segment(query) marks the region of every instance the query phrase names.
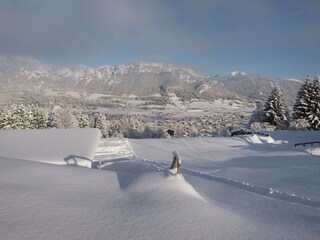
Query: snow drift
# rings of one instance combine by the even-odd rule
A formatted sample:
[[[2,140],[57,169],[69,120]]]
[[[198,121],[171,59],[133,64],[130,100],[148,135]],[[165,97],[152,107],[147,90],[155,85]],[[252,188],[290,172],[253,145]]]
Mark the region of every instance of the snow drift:
[[[29,138],[16,135],[14,139],[24,139],[30,141],[28,148],[17,152],[19,159],[0,157],[0,238],[18,240],[59,239],[211,239],[227,240],[232,239],[296,239],[315,240],[319,238],[320,207],[320,157],[309,154],[307,149],[293,147],[297,140],[313,141],[319,138],[319,134],[315,132],[292,133],[286,132],[277,132],[267,139],[253,136],[226,138],[150,139],[101,139],[94,159],[101,164],[101,170],[76,167],[68,167],[42,163],[48,162],[43,150],[43,161],[39,154],[32,155],[31,148],[35,149]],[[74,130],[75,132],[64,131],[59,138],[64,135],[64,144],[56,145],[56,162],[64,162],[66,152],[64,148],[73,149],[79,155],[89,158],[93,145],[82,143],[97,136],[90,130]],[[182,176],[172,174],[168,169],[172,160],[172,151],[178,151],[182,160]],[[20,146],[7,135],[7,143],[2,135],[1,141],[8,146]],[[47,146],[43,143],[37,143],[41,148],[50,150],[51,146]],[[23,151],[27,152],[28,158],[23,158]],[[69,133],[74,137],[67,142]],[[25,160],[37,159],[37,162]]]
[[[0,130],[0,157],[19,159],[42,162],[61,165],[75,165],[91,167],[91,163],[99,142],[100,136],[100,130],[96,129],[43,129],[39,130]]]

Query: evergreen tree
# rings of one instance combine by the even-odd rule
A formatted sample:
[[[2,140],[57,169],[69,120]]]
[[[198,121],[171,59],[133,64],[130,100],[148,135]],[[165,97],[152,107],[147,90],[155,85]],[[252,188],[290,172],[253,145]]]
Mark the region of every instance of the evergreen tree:
[[[28,108],[21,104],[19,105],[12,105],[7,108],[4,109],[1,113],[1,119],[0,121],[1,129],[26,129],[30,128],[30,117],[29,113]]]
[[[81,113],[76,116],[78,123],[79,128],[87,128],[91,126],[91,124],[88,114]]]
[[[94,117],[94,126],[92,127],[100,129],[103,137],[106,137],[107,136],[108,124],[105,114],[103,114],[99,112],[100,113],[96,113]]]
[[[12,105],[10,108],[10,114],[11,112],[10,119],[11,129],[24,129],[25,127],[25,120],[24,118],[26,110],[24,105],[21,104],[17,106],[16,105]]]
[[[277,86],[278,85],[274,86],[270,94],[270,95],[265,103],[263,111],[263,121],[275,126],[279,129],[287,127],[288,122],[286,114],[287,110],[283,100],[281,94],[279,87]]]
[[[9,109],[7,108],[5,108],[1,111],[0,116],[0,129],[11,129],[11,124],[9,124],[10,120],[10,116],[11,114],[9,113]]]
[[[39,107],[40,106],[30,105],[32,106],[28,106],[28,110],[30,118],[30,128],[35,129],[44,129],[48,127],[48,114],[46,110]]]
[[[310,112],[311,106],[311,100],[312,96],[313,88],[312,80],[310,75],[308,75],[304,83],[301,87],[297,94],[296,102],[295,102],[292,115],[294,119],[308,119],[308,116]]]
[[[47,127],[50,128],[55,128],[54,125],[54,118],[55,112],[53,111],[49,111],[47,115]]]
[[[320,130],[320,81],[318,76],[314,81],[313,84],[313,90],[310,95],[310,105],[309,110],[307,113],[307,121],[309,122],[310,128],[310,129],[315,130]]]
[[[26,129],[30,128],[29,114],[26,108],[23,104],[19,104],[21,105],[11,105],[8,109],[6,115],[6,121],[4,129]]]

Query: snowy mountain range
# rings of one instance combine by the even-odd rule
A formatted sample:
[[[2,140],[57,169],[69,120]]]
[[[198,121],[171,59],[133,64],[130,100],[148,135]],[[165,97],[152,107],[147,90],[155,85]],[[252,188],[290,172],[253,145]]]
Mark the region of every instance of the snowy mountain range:
[[[227,78],[202,76],[189,68],[180,67],[168,64],[156,63],[137,63],[128,65],[112,66],[103,66],[96,68],[81,65],[70,67],[49,65],[41,63],[35,59],[31,59],[12,57],[0,57],[0,87],[7,88],[20,91],[27,90],[40,92],[48,89],[110,94],[115,95],[122,95],[127,94],[139,96],[150,96],[157,94],[175,93],[180,99],[201,98],[206,99],[229,98],[234,98],[265,99],[271,89],[272,84],[278,84],[288,102],[292,102],[298,89],[300,88],[301,82],[295,81],[295,82],[284,79],[273,79],[265,77],[248,75],[243,72],[236,71],[231,74],[232,76]]]

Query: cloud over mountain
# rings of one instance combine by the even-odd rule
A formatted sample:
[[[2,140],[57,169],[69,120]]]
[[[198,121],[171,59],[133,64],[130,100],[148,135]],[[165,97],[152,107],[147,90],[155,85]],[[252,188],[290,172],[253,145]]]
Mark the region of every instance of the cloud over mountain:
[[[0,5],[0,54],[32,56],[47,62],[58,64],[83,64],[94,66],[105,64],[116,65],[136,61],[168,62],[190,66],[201,73],[227,73],[234,69],[240,69],[255,73],[301,77],[309,73],[314,75],[320,60],[318,56],[320,34],[318,30],[320,19],[317,11],[320,7],[320,3],[311,0],[303,1],[294,0],[288,3],[276,1],[213,1],[205,0],[199,1],[183,0],[171,1],[139,0],[135,1],[121,0],[63,1],[37,0],[21,1],[1,0]]]

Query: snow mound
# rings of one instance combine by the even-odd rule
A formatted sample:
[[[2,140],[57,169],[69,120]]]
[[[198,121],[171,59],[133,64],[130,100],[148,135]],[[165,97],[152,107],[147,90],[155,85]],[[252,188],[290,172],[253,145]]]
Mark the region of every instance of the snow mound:
[[[260,140],[270,144],[274,144],[275,142],[275,140],[270,136],[259,136],[259,138]]]
[[[306,150],[309,154],[317,156],[320,156],[320,147],[309,147],[311,148],[307,148]]]
[[[276,145],[281,144],[288,143],[287,141],[283,140],[275,140],[270,136],[258,136],[261,141],[269,144],[274,144]]]
[[[251,135],[244,136],[244,139],[249,143],[258,144],[262,144],[262,143],[259,137],[255,134]]]
[[[0,131],[0,156],[8,158],[19,159],[55,164],[62,165],[77,165],[91,168],[92,159],[97,148],[100,137],[100,130],[96,129],[42,129],[40,130],[4,130]]]
[[[243,137],[248,143],[257,144],[273,144],[277,145],[285,143],[289,143],[287,141],[283,140],[275,140],[270,136],[266,136],[254,134],[250,134],[252,135],[247,135]]]
[[[102,169],[104,170],[113,171],[117,173],[120,188],[128,192],[140,192],[140,198],[150,198],[151,194],[155,199],[161,198],[161,195],[172,195],[173,193],[181,195],[186,195],[204,201],[206,201],[184,178],[182,175],[174,174],[168,169],[164,169],[138,158],[135,158],[127,160],[116,160],[107,162],[103,165]]]
[[[168,172],[157,172],[153,173],[145,174],[137,177],[132,184],[130,184],[127,190],[129,192],[139,192],[141,198],[149,199],[151,197],[154,199],[161,199],[165,196],[170,196],[174,198],[174,196],[180,196],[186,200],[188,196],[189,197],[197,199],[206,202],[206,201],[185,179],[182,175],[173,175]]]

